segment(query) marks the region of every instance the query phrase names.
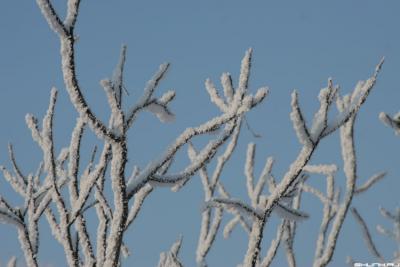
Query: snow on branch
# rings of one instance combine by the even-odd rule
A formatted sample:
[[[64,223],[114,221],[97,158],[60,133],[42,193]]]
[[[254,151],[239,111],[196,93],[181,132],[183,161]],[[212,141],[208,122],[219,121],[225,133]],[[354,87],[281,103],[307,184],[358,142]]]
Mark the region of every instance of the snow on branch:
[[[261,220],[262,216],[259,210],[256,210],[250,206],[240,200],[234,199],[215,198],[205,203],[205,208],[216,207],[226,207],[228,211],[233,210],[234,210],[246,216],[250,216],[251,218]]]
[[[12,213],[9,212],[8,209],[5,209],[0,207],[0,222],[3,223],[13,225],[19,228],[23,227],[23,222],[16,216]]]
[[[26,123],[28,127],[31,131],[32,136],[33,140],[37,142],[40,146],[43,142],[40,130],[39,131],[38,121],[36,117],[35,117],[31,114],[27,114],[25,117]]]
[[[123,131],[124,124],[123,119],[123,113],[120,107],[119,101],[116,92],[112,86],[112,82],[107,79],[105,79],[100,81],[100,83],[106,93],[108,102],[111,109],[113,123],[112,128],[117,131],[120,131],[116,133],[120,135],[121,135],[121,131]]]
[[[340,129],[340,138],[341,142],[342,156],[344,163],[343,170],[346,177],[346,191],[343,202],[341,203],[336,212],[335,218],[333,220],[331,229],[327,239],[324,251],[319,253],[314,262],[314,266],[324,266],[330,262],[337,243],[338,236],[351,203],[356,189],[357,169],[355,148],[354,139],[354,125],[357,112],[359,108],[358,107],[356,112],[351,114],[348,120],[345,121],[343,126]],[[356,87],[353,93],[343,97],[337,97],[337,107],[342,113],[349,109],[353,104],[354,99],[365,97],[364,93],[369,91],[372,87],[374,83],[366,87],[362,84]],[[364,103],[365,99],[363,100],[357,101],[357,103]],[[332,191],[331,193],[331,200],[332,198]]]
[[[110,141],[116,141],[120,138],[110,131],[94,114],[89,107],[83,95],[76,76],[75,63],[75,58],[74,45],[75,39],[73,35],[73,31],[77,17],[80,0],[68,0],[67,14],[65,24],[63,23],[49,0],[36,0],[37,3],[43,15],[47,21],[51,29],[55,31],[59,37],[61,42],[61,59],[63,76],[65,85],[71,101],[77,111],[80,115],[89,125],[96,134]]]
[[[258,203],[260,202],[260,198],[264,188],[265,184],[267,180],[270,180],[271,174],[272,169],[274,161],[272,157],[268,157],[266,160],[264,167],[262,171],[255,187],[254,186],[253,194],[253,198],[254,204]]]
[[[112,86],[115,92],[119,108],[122,108],[122,91],[124,88],[123,79],[125,60],[126,62],[126,56],[127,46],[123,45],[121,49],[119,62],[118,63],[114,71],[112,81]]]
[[[328,87],[321,90],[319,94],[320,107],[318,111],[315,113],[313,122],[311,130],[311,137],[314,141],[318,139],[322,132],[326,129],[328,121],[328,112],[330,107],[333,102],[334,99],[336,99],[336,95],[338,90],[338,87],[334,87],[332,81],[332,79],[328,79]]]
[[[231,75],[228,73],[223,73],[221,77],[221,83],[223,87],[224,95],[228,103],[231,103],[233,99],[233,97],[235,93],[233,86]]]
[[[126,115],[125,127],[127,128],[131,127],[132,124],[136,117],[138,112],[149,106],[152,103],[156,101],[151,101],[152,96],[160,81],[162,80],[166,73],[170,65],[167,63],[165,63],[160,65],[159,69],[154,75],[147,83],[142,96],[139,100],[134,106],[130,108]],[[158,110],[159,113],[162,110]]]
[[[50,0],[36,0],[37,3],[43,15],[47,21],[51,29],[61,36],[65,37],[68,34],[63,22],[61,20],[55,10]],[[73,9],[71,8],[68,13],[72,15],[71,12],[72,14]],[[72,20],[73,16],[70,16],[70,20],[72,23]]]
[[[11,143],[8,145],[9,157],[10,158],[13,168],[15,175],[16,173],[16,178],[18,179],[20,184],[27,184],[27,180],[25,176],[22,172],[17,163],[15,157],[14,148],[13,150],[13,146]]]
[[[325,205],[327,204],[328,205],[332,206],[333,208],[337,208],[337,204],[335,203],[330,199],[325,196],[322,192],[315,188],[306,184],[303,184],[301,187],[301,189],[305,192],[311,193],[312,194],[319,198],[321,202]]]
[[[337,95],[337,88],[333,86],[331,81],[328,81],[328,88],[322,90],[320,97],[320,109],[314,117],[313,137],[312,138],[298,103],[298,96],[296,90],[292,94],[292,107],[291,118],[297,135],[300,142],[304,145],[297,157],[291,165],[279,184],[275,186],[275,190],[271,194],[265,204],[262,223],[256,227],[252,229],[251,238],[243,264],[246,266],[255,266],[258,261],[263,229],[266,221],[279,201],[291,191],[296,183],[299,183],[300,176],[310,160],[317,146],[323,138],[340,127],[346,125],[346,130],[342,131],[342,147],[345,164],[344,170],[347,177],[346,198],[338,211],[329,236],[323,256],[314,262],[314,266],[325,266],[331,259],[335,244],[350,203],[354,194],[355,187],[355,159],[353,141],[353,127],[355,116],[366,99],[369,93],[375,84],[377,76],[383,62],[382,60],[376,68],[374,75],[364,84],[360,88],[356,88],[353,93],[348,96],[341,98]],[[329,106],[332,104],[336,97],[338,108],[343,118],[332,123],[327,122],[327,114]]]
[[[244,172],[246,177],[246,183],[248,194],[251,198],[253,202],[254,188],[254,168],[255,148],[255,144],[253,143],[249,143],[247,149],[245,168]]]
[[[14,256],[12,257],[11,257],[7,264],[7,267],[16,267],[17,260],[15,256]]]
[[[20,216],[19,215],[19,210],[12,207],[4,197],[0,196],[0,208],[3,208],[3,212],[4,211],[16,217]]]
[[[266,267],[270,266],[272,262],[275,257],[279,246],[281,242],[282,236],[283,238],[285,225],[288,222],[286,221],[282,221],[277,230],[276,237],[271,242],[271,244],[268,250],[266,255],[262,261],[260,265],[260,267]]]
[[[172,246],[169,252],[164,252],[160,254],[160,259],[158,265],[158,267],[183,267],[183,266],[178,257],[178,255],[182,242],[182,237],[180,237]]]
[[[170,111],[166,105],[162,103],[157,101],[153,101],[153,102],[148,104],[147,109],[147,110],[156,115],[157,118],[162,122],[173,122],[175,118],[175,115]]]
[[[88,199],[90,193],[95,186],[96,183],[99,178],[103,172],[105,167],[105,165],[99,165],[101,166],[97,166],[96,170],[90,173],[89,176],[84,179],[81,183],[79,196],[74,202],[74,204],[72,208],[71,217],[70,223],[73,223],[74,219],[80,214],[86,203]],[[105,159],[105,162],[107,162],[107,159]]]
[[[253,50],[251,48],[247,50],[243,59],[241,63],[241,67],[240,72],[238,87],[238,91],[240,91],[239,97],[240,96],[242,97],[248,87],[249,75],[250,77],[251,62]]]
[[[6,181],[8,182],[15,192],[19,193],[21,196],[25,196],[25,185],[21,183],[20,182],[17,178],[10,173],[4,166],[0,166],[0,170],[1,170]]]
[[[364,82],[362,81],[358,83],[350,96],[350,101],[346,108],[340,112],[338,116],[332,122],[328,124],[324,131],[320,134],[323,136],[329,135],[337,129],[344,124],[355,114],[356,114],[366,100],[373,87],[376,85],[377,77],[381,69],[384,62],[384,58],[383,57],[376,67],[373,76]]]
[[[329,165],[325,164],[320,164],[318,165],[308,165],[304,166],[303,171],[311,173],[322,174],[327,176],[330,175],[334,175],[337,171],[338,169],[336,165],[334,164]]]
[[[206,257],[214,242],[222,220],[223,212],[222,208],[215,208],[212,218],[212,213],[211,209],[203,209],[200,232],[196,254],[196,261],[198,266],[207,266],[206,261]],[[221,188],[220,178],[223,169],[226,163],[230,158],[236,147],[243,119],[239,118],[229,142],[226,146],[225,151],[217,159],[217,164],[210,179],[206,166],[202,167],[199,172],[203,186],[205,202],[206,202],[213,198],[217,187]],[[188,148],[188,156],[192,162],[197,160],[198,153],[190,142]],[[242,216],[235,216],[240,221]],[[226,199],[229,195],[223,194]]]
[[[295,90],[292,94],[292,100],[291,104],[292,108],[292,112],[290,113],[290,117],[291,119],[298,138],[301,144],[306,145],[311,144],[312,140],[308,129],[303,115],[299,106],[298,99],[298,94]]]
[[[387,114],[383,112],[382,111],[379,115],[379,119],[387,126],[392,127],[395,132],[396,135],[400,135],[400,112],[396,114],[393,118]]]
[[[194,162],[188,166],[182,171],[178,173],[161,175],[155,174],[148,176],[147,180],[153,185],[164,186],[173,186],[180,183],[184,181],[190,177],[195,173],[205,164],[211,159],[213,158],[217,150],[230,136],[233,132],[233,128],[236,122],[234,121],[233,123],[229,123],[226,128],[220,136],[216,139],[209,142],[201,151]],[[173,156],[173,154],[166,155],[162,158],[168,159]],[[159,163],[152,168],[154,168],[163,165]],[[192,136],[198,135],[195,131]],[[180,148],[176,148],[171,151],[176,151]],[[141,177],[139,175],[138,180],[140,183]],[[137,186],[141,186],[141,182],[140,184]],[[135,189],[131,190],[135,192]]]
[[[273,211],[280,217],[287,220],[299,222],[309,218],[309,216],[308,214],[289,207],[278,202],[275,207]]]
[[[71,31],[73,28],[77,19],[79,6],[81,1],[79,0],[68,0],[67,7],[67,13],[66,18],[64,21],[65,28],[69,30],[67,31]]]
[[[210,79],[206,79],[205,86],[209,95],[210,95],[211,102],[213,102],[222,112],[226,112],[228,108],[226,104],[223,99],[219,96],[217,90],[215,86]]]
[[[228,238],[230,234],[234,227],[238,224],[240,224],[247,234],[250,234],[251,228],[251,224],[252,223],[247,220],[248,217],[242,215],[239,211],[235,210],[230,210],[228,211],[234,215],[234,216],[231,220],[231,221],[227,223],[224,229],[224,238]],[[218,182],[218,191],[221,196],[226,199],[227,199],[231,198],[229,194],[224,187],[221,182]]]
[[[134,203],[130,210],[128,215],[125,229],[129,229],[128,228],[136,218],[137,217],[140,210],[141,209],[145,199],[153,190],[153,188],[152,186],[148,184],[137,192],[134,197]]]
[[[356,188],[354,193],[357,194],[362,193],[366,191],[370,188],[376,183],[385,177],[387,173],[385,172],[381,172],[371,177],[362,185],[357,188]]]
[[[68,171],[68,175],[71,180],[69,183],[70,187],[70,191],[71,201],[74,205],[78,198],[78,176],[80,157],[80,147],[81,141],[84,131],[85,126],[85,122],[80,118],[78,118],[74,129],[72,135],[70,145],[68,151],[69,158]]]

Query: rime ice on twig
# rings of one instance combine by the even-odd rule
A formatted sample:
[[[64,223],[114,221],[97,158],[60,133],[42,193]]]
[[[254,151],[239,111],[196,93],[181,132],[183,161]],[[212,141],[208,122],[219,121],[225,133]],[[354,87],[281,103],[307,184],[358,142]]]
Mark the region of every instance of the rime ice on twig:
[[[312,142],[310,134],[298,103],[298,94],[295,90],[292,94],[292,100],[291,104],[292,106],[292,111],[290,114],[291,119],[298,138],[300,142],[304,145],[306,145]]]
[[[10,257],[12,258],[8,261],[7,266],[8,267],[16,267],[17,265],[16,266],[17,260],[15,256],[12,256],[14,257]]]
[[[274,212],[278,214],[281,218],[292,221],[301,221],[306,219],[310,216],[309,215],[303,212],[301,212],[295,209],[293,209],[289,207],[279,203],[277,203],[274,209]]]
[[[275,239],[271,241],[271,243],[266,255],[260,264],[260,267],[266,267],[270,266],[277,252],[279,246],[281,242],[282,237],[284,233],[285,224],[289,222],[286,221],[282,221],[280,225],[278,227]]]
[[[356,188],[357,170],[356,157],[354,141],[354,124],[357,113],[360,107],[365,101],[369,93],[376,82],[377,75],[383,62],[382,60],[378,65],[373,76],[365,82],[359,82],[351,94],[342,97],[338,96],[336,100],[337,107],[340,113],[343,117],[329,126],[322,132],[322,136],[329,133],[332,129],[336,128],[337,123],[343,124],[340,129],[340,136],[342,152],[342,156],[344,163],[343,171],[346,177],[346,190],[343,202],[336,208],[334,219],[328,210],[328,206],[325,207],[325,215],[319,238],[317,242],[318,246],[315,254],[314,266],[325,266],[331,261],[336,245],[338,236],[351,203],[354,195],[358,192]],[[375,177],[364,185],[359,192],[362,192],[369,188],[378,178]],[[328,224],[332,219],[332,225],[326,243],[324,242]],[[329,190],[331,200],[333,195],[332,190]]]
[[[370,188],[376,183],[382,179],[386,176],[386,172],[382,172],[373,176],[362,185],[357,188],[356,188],[354,193],[357,194],[362,193],[366,191]]]
[[[351,97],[349,94],[349,102],[346,107],[346,109],[340,110],[341,112],[337,117],[337,118],[327,125],[326,129],[322,132],[322,136],[328,135],[337,129],[342,125],[346,123],[352,116],[358,112],[362,105],[366,100],[373,87],[376,85],[377,77],[381,69],[384,62],[384,58],[383,57],[375,68],[374,75],[367,80],[359,82],[356,86]]]
[[[178,257],[178,255],[182,242],[182,237],[180,237],[172,246],[169,252],[164,252],[160,254],[160,258],[159,262],[157,266],[160,267],[183,267],[183,266]]]
[[[126,45],[123,45],[121,50],[120,59],[114,71],[112,81],[112,86],[115,93],[119,108],[122,108],[122,91],[124,87],[123,80],[124,67],[126,59],[126,55],[127,47]]]
[[[169,67],[169,64],[165,63],[165,64],[160,65],[158,72],[153,76],[151,80],[149,80],[145,88],[142,96],[139,100],[134,106],[130,108],[126,115],[126,120],[125,124],[128,129],[132,124],[136,117],[138,113],[138,112],[147,107],[153,102],[151,99],[152,96],[159,83],[165,75]]]
[[[400,135],[400,112],[397,113],[393,118],[383,112],[382,111],[379,115],[379,119],[386,125],[394,129],[396,135]]]
[[[78,11],[81,0],[69,0],[67,4],[67,15],[65,20],[64,21],[65,28],[69,31],[71,31],[71,28],[72,30],[74,26],[78,15]]]

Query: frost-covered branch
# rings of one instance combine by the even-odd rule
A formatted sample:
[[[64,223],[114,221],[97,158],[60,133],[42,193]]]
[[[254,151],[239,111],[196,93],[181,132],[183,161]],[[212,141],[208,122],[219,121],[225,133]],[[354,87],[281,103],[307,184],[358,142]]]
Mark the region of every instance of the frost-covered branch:
[[[180,237],[172,246],[169,252],[164,252],[160,254],[160,258],[159,262],[157,266],[160,267],[183,267],[183,266],[178,257],[179,252],[182,242],[182,237]]]
[[[68,4],[66,24],[61,21],[50,1],[51,0],[36,0],[37,3],[49,25],[57,34],[59,37],[61,45],[61,59],[64,82],[71,101],[77,111],[80,115],[89,125],[96,134],[109,141],[116,141],[120,139],[97,118],[89,107],[86,100],[83,95],[77,78],[75,66],[75,53],[74,46],[75,40],[73,33],[74,26],[78,12],[79,4],[80,1],[70,0]],[[68,31],[66,28],[68,26]]]
[[[122,48],[120,60],[117,66],[112,79],[106,79],[100,82],[106,93],[111,112],[110,124],[108,127],[93,113],[86,100],[77,79],[75,63],[75,43],[74,28],[79,11],[80,0],[68,0],[67,14],[63,23],[50,1],[37,0],[38,5],[50,26],[57,34],[60,39],[62,68],[64,82],[71,101],[80,116],[80,125],[87,124],[96,135],[106,142],[107,150],[110,155],[110,172],[113,195],[113,208],[108,205],[108,201],[103,193],[104,187],[104,175],[107,163],[103,167],[92,170],[88,167],[78,182],[80,126],[70,147],[69,155],[70,159],[68,174],[64,176],[62,170],[56,166],[52,150],[52,144],[48,142],[50,134],[43,136],[34,117],[26,117],[34,138],[46,151],[45,169],[50,172],[45,184],[52,182],[52,187],[40,194],[34,193],[40,201],[40,215],[46,210],[51,200],[46,192],[52,192],[60,216],[60,223],[56,226],[52,216],[48,216],[55,232],[60,232],[65,238],[64,245],[68,244],[69,255],[77,262],[79,256],[74,249],[76,255],[72,255],[72,240],[69,226],[75,224],[77,232],[75,242],[82,246],[87,264],[92,265],[95,259],[83,219],[83,212],[91,192],[95,184],[96,211],[100,221],[97,239],[97,255],[99,263],[108,266],[116,266],[119,262],[120,249],[124,232],[136,217],[145,198],[151,191],[148,186],[167,185],[178,189],[194,174],[208,163],[215,155],[217,150],[231,137],[238,122],[243,115],[262,101],[267,94],[267,88],[261,88],[254,96],[247,94],[252,50],[247,51],[242,63],[238,88],[234,91],[229,75],[223,75],[222,82],[227,101],[222,105],[215,88],[208,81],[206,87],[213,102],[222,107],[223,114],[212,119],[200,126],[186,129],[159,159],[150,164],[132,181],[127,184],[125,177],[125,167],[127,160],[127,150],[126,137],[127,131],[132,125],[139,112],[146,110],[152,112],[162,121],[171,121],[174,116],[167,106],[175,96],[174,91],[169,91],[159,98],[154,97],[155,90],[167,71],[169,64],[162,64],[159,70],[147,84],[141,98],[125,113],[122,106],[123,72],[126,55],[126,47]],[[180,172],[173,174],[167,172],[169,166],[178,151],[194,137],[214,131],[220,128],[225,128],[220,136],[201,149],[196,159]],[[68,215],[61,194],[57,191],[66,183],[70,184],[71,210]],[[135,203],[129,213],[128,200],[135,196]],[[210,184],[211,188],[215,188],[217,181],[214,177]],[[63,182],[55,180],[59,173]],[[21,192],[19,184],[13,183]]]
[[[395,115],[392,117],[387,114],[383,112],[382,111],[379,115],[380,120],[387,126],[392,127],[395,132],[396,135],[400,135],[400,112]]]
[[[316,190],[311,190],[310,192],[318,196],[323,204],[323,215],[320,226],[316,243],[316,247],[314,256],[314,260],[316,260],[322,256],[326,242],[326,238],[329,226],[333,218],[335,213],[338,208],[336,203],[334,201],[335,194],[334,179],[333,173],[328,173],[326,181],[326,197],[320,192]],[[305,186],[303,184],[303,190],[307,191]]]
[[[211,209],[203,209],[202,216],[201,225],[197,249],[196,252],[196,261],[198,266],[207,266],[205,259],[215,239],[222,220],[223,213],[221,208],[216,208],[214,214],[213,218],[211,222],[211,216],[212,214]],[[218,157],[216,166],[210,180],[206,167],[201,168],[199,172],[203,186],[205,201],[206,202],[212,199],[214,195],[216,186],[221,184],[219,182],[222,171],[226,163],[231,157],[236,147],[241,127],[241,119],[239,119],[229,142],[226,146],[224,153]],[[188,153],[189,157],[192,161],[196,160],[198,153],[193,146],[189,142]],[[231,100],[227,98],[228,104]]]
[[[272,240],[269,248],[266,255],[260,264],[260,267],[266,267],[270,266],[273,260],[274,259],[280,244],[281,243],[284,232],[285,224],[289,223],[287,222],[289,221],[282,221],[282,222],[277,229],[277,231],[275,239]]]
[[[330,261],[333,255],[336,245],[338,236],[356,190],[357,169],[355,148],[354,141],[354,124],[357,113],[353,113],[351,116],[340,129],[340,136],[342,152],[342,156],[344,163],[343,171],[346,177],[346,191],[343,202],[340,205],[337,210],[325,245],[325,249],[321,253],[321,247],[324,241],[320,242],[321,234],[318,241],[318,249],[314,263],[314,266],[326,266]],[[352,108],[354,101],[358,101],[359,98],[363,98],[363,93],[367,94],[375,82],[376,75],[380,68],[379,64],[373,77],[365,83],[359,82],[352,94],[347,95],[342,98],[338,97],[337,100],[337,106],[339,111],[343,113]],[[333,196],[330,189],[331,200]],[[327,221],[329,217],[324,220]]]
[[[356,188],[354,193],[357,194],[362,193],[366,191],[370,188],[376,183],[382,179],[386,176],[386,172],[381,172],[371,177],[362,185],[357,188]]]
[[[384,62],[384,57],[381,60],[375,68],[374,75],[367,80],[359,82],[356,86],[351,97],[351,102],[347,105],[346,109],[341,111],[337,118],[327,125],[326,129],[322,133],[322,137],[330,134],[351,119],[352,116],[358,112],[362,105],[366,100],[369,94],[375,85],[377,80],[378,75],[381,69]]]
[[[72,31],[75,25],[77,18],[78,14],[79,6],[81,2],[80,0],[68,0],[67,7],[67,14],[66,18],[64,22],[65,28],[70,32]]]
[[[66,37],[68,33],[68,32],[64,25],[59,16],[56,12],[50,0],[38,0],[36,1],[43,15],[47,21],[52,30],[56,32],[59,36]],[[72,10],[71,8],[68,13],[70,14]],[[71,18],[74,16],[68,16]]]
[[[76,244],[76,248],[79,243],[82,247],[85,260],[88,266],[93,266],[96,261],[93,251],[93,247],[88,234],[86,222],[81,212],[84,202],[82,199],[87,199],[87,195],[88,187],[93,187],[93,184],[87,183],[80,186],[80,193],[78,187],[78,176],[80,156],[80,145],[85,126],[85,122],[80,118],[78,118],[75,128],[72,134],[71,143],[69,147],[69,161],[68,176],[70,177],[69,188],[71,206],[73,207],[72,213],[70,213],[70,217],[69,224],[76,220],[77,221],[75,225],[77,233]]]
[[[153,94],[158,85],[165,75],[169,67],[168,63],[164,64],[160,65],[158,72],[149,80],[145,88],[142,96],[136,104],[132,107],[131,107],[126,116],[125,124],[127,128],[131,127],[134,121],[137,116],[138,112],[147,108],[151,112],[155,113],[159,117],[161,121],[168,121],[167,117],[172,116],[166,106],[167,103],[172,100],[174,94],[169,97],[170,98],[165,99],[164,104],[162,101],[158,102],[152,99]],[[166,118],[163,117],[166,116]]]
[[[16,267],[17,260],[15,256],[14,256],[12,257],[11,257],[7,264],[7,267]]]
[[[370,230],[368,228],[367,224],[355,208],[352,208],[353,215],[360,226],[365,243],[370,253],[381,262],[399,262],[400,258],[400,208],[396,208],[395,214],[392,213],[381,207],[380,208],[380,212],[383,217],[387,219],[393,223],[393,230],[389,230],[380,225],[376,225],[376,229],[379,234],[386,236],[395,241],[397,245],[397,249],[394,251],[392,259],[388,260],[380,253],[378,248],[372,238]]]
[[[315,115],[314,118],[313,135],[311,136],[299,107],[296,92],[292,93],[292,109],[291,118],[299,140],[303,147],[296,159],[291,165],[289,169],[275,189],[268,198],[268,201],[264,209],[263,219],[259,227],[254,227],[251,235],[253,237],[249,244],[244,262],[244,266],[256,266],[258,259],[265,223],[278,202],[298,180],[301,173],[310,160],[319,142],[326,136],[355,118],[355,115],[365,101],[372,88],[375,84],[377,76],[383,62],[382,60],[376,68],[374,75],[366,82],[358,85],[354,90],[350,96],[346,97],[346,108],[338,106],[340,114],[345,117],[330,123],[326,118],[329,107],[337,96],[337,89],[329,82],[328,86],[320,95],[320,108],[318,112],[321,115]],[[350,202],[354,193],[354,185],[355,175],[353,166],[355,161],[352,151],[354,151],[351,140],[352,132],[352,126],[348,126],[346,137],[341,139],[346,143],[342,147],[346,147],[343,155],[345,159],[345,173],[348,178],[347,197],[336,220],[333,225],[333,229],[329,238],[327,249],[322,260],[315,263],[315,266],[325,266],[331,259],[335,245],[337,236],[339,232]],[[320,125],[315,125],[322,123],[322,129]]]
[[[384,258],[382,256],[378,251],[373,241],[369,230],[368,229],[367,225],[364,220],[359,213],[356,208],[353,207],[351,210],[354,217],[360,226],[363,234],[364,240],[371,254],[375,256],[380,262],[385,262]]]
[[[291,119],[298,138],[303,145],[307,145],[312,143],[312,140],[307,126],[303,115],[299,106],[298,99],[298,95],[297,91],[293,91],[292,96],[292,100],[291,104],[292,108],[292,112],[290,114]]]
[[[235,210],[235,211],[240,213],[243,215],[251,217],[254,220],[261,219],[261,215],[259,211],[254,209],[250,206],[243,202],[239,200],[234,199],[216,198],[205,203],[206,208],[215,207],[226,207],[228,211],[231,210]]]
[[[9,153],[9,157],[12,163],[14,172],[16,175],[17,180],[18,178],[18,183],[22,185],[24,184],[26,187],[27,183],[27,180],[25,176],[22,172],[16,161],[14,150],[12,144],[9,144],[8,147]]]

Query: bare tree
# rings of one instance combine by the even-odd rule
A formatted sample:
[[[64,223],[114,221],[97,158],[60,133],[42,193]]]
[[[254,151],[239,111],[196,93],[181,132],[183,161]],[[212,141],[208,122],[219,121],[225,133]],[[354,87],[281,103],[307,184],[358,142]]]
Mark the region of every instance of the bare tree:
[[[212,103],[218,107],[220,114],[195,127],[186,128],[167,148],[159,157],[142,169],[136,166],[130,176],[126,176],[129,154],[127,142],[128,132],[142,111],[152,112],[161,122],[170,122],[175,118],[168,104],[175,98],[175,91],[169,91],[158,97],[154,94],[170,65],[163,63],[146,85],[142,95],[132,106],[124,107],[124,66],[126,58],[126,46],[122,47],[120,59],[111,78],[100,82],[105,92],[111,112],[107,123],[98,118],[85,97],[77,76],[75,62],[75,25],[79,12],[80,0],[68,0],[66,17],[61,19],[50,0],[36,0],[37,4],[50,27],[58,37],[60,42],[61,68],[65,86],[71,102],[78,114],[69,145],[59,151],[55,150],[53,128],[58,89],[51,89],[49,106],[41,124],[34,115],[27,114],[26,123],[43,154],[43,160],[36,170],[27,175],[23,174],[16,161],[12,145],[8,146],[13,171],[1,167],[5,179],[24,200],[22,206],[14,207],[4,198],[0,196],[0,221],[16,227],[26,263],[30,267],[39,265],[38,256],[39,246],[39,222],[42,218],[47,221],[55,238],[63,247],[68,266],[121,266],[121,256],[129,256],[129,251],[124,242],[124,236],[137,217],[146,198],[159,186],[168,186],[174,191],[180,190],[196,173],[200,175],[204,191],[204,206],[196,257],[197,266],[207,267],[206,257],[213,245],[222,223],[224,212],[233,215],[222,231],[227,238],[238,224],[248,233],[248,247],[241,266],[270,266],[280,245],[284,244],[289,267],[297,265],[294,244],[298,222],[309,217],[306,211],[300,210],[302,193],[312,193],[323,203],[323,216],[318,234],[313,266],[325,266],[331,261],[343,223],[355,194],[365,191],[385,174],[378,174],[357,189],[356,152],[354,142],[354,124],[358,113],[374,86],[383,61],[379,63],[372,77],[364,82],[360,82],[349,95],[341,96],[330,78],[327,87],[321,90],[319,96],[320,105],[309,128],[300,106],[298,93],[293,91],[290,116],[302,149],[281,179],[272,175],[273,157],[267,158],[263,170],[256,181],[254,171],[256,145],[248,144],[244,174],[250,203],[232,197],[221,181],[223,170],[236,147],[245,114],[264,100],[268,93],[268,88],[262,87],[253,95],[249,93],[249,84],[252,50],[247,51],[241,63],[239,82],[235,87],[230,74],[224,73],[221,77],[223,98],[211,80],[206,80],[205,86]],[[335,164],[312,165],[310,161],[316,149],[323,139],[339,129],[346,187],[342,198],[334,177],[339,169]],[[100,154],[94,147],[89,163],[85,164],[82,160],[81,142],[88,128],[102,141]],[[272,240],[263,257],[261,246],[268,221],[273,211],[283,218],[276,230],[276,238]],[[182,243],[181,236],[169,251],[161,254],[158,266],[183,266],[178,254]],[[178,152],[187,148],[190,163],[176,173],[170,169]],[[98,220],[96,238],[89,236],[86,212],[90,209],[95,209]],[[326,193],[322,192],[306,183],[314,173],[326,175]],[[217,135],[210,137],[207,143],[198,149],[190,142],[197,137],[217,131]],[[328,119],[331,108],[335,101],[338,111],[334,119]],[[209,173],[209,164],[215,157],[217,161],[213,171]],[[106,194],[107,181],[111,181],[112,195]],[[226,144],[225,150],[217,156],[217,152]],[[8,266],[15,266],[15,259],[11,259]]]

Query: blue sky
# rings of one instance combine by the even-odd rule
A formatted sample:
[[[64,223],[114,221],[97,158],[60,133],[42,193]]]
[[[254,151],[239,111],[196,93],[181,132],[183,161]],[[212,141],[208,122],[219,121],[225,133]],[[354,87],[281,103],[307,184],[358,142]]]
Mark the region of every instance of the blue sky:
[[[274,175],[280,178],[300,149],[290,122],[290,95],[293,89],[298,89],[301,104],[309,121],[318,104],[317,95],[330,76],[341,88],[341,93],[349,92],[358,81],[369,77],[381,57],[385,56],[386,60],[377,85],[362,109],[356,125],[356,140],[360,183],[381,170],[388,170],[388,177],[368,192],[356,198],[354,204],[372,228],[378,223],[390,226],[378,213],[379,204],[392,211],[398,204],[400,140],[378,120],[378,112],[385,111],[392,114],[400,109],[400,92],[397,79],[400,68],[400,37],[398,33],[400,1],[345,0],[331,1],[181,1],[118,1],[82,1],[76,32],[79,37],[76,47],[78,77],[83,87],[83,92],[94,111],[105,120],[109,111],[99,80],[110,76],[118,58],[121,45],[125,43],[128,47],[125,81],[132,104],[160,63],[169,61],[172,65],[158,92],[159,96],[168,89],[176,90],[177,96],[172,105],[177,120],[171,124],[162,124],[150,114],[143,114],[130,134],[130,164],[144,165],[162,151],[185,128],[207,120],[218,113],[209,100],[204,87],[205,78],[211,78],[217,85],[222,72],[229,71],[237,80],[242,56],[250,46],[255,50],[250,86],[253,91],[266,84],[272,90],[267,100],[247,116],[250,126],[263,137],[256,139],[244,127],[240,139],[240,143],[222,179],[233,196],[246,199],[243,171],[245,152],[248,141],[257,143],[257,171],[261,169],[266,156],[275,156]],[[65,91],[60,70],[59,44],[56,36],[48,27],[34,1],[6,1],[0,7],[0,79],[0,164],[10,166],[7,154],[7,142],[14,144],[18,160],[26,173],[34,170],[40,160],[40,151],[31,139],[24,122],[25,113],[31,113],[42,117],[47,107],[50,88],[55,85],[60,91],[56,114],[55,131],[58,148],[67,145],[76,114],[72,109]],[[123,266],[155,266],[160,252],[167,249],[182,232],[184,239],[182,257],[187,266],[194,266],[202,197],[201,185],[197,176],[180,193],[173,193],[166,189],[158,189],[149,198],[126,240],[133,254]],[[299,235],[295,243],[299,266],[306,266],[310,264],[321,214],[321,205],[313,196],[306,196],[303,209],[310,213],[311,218],[299,226]],[[372,261],[362,240],[361,232],[350,215],[346,220],[331,266],[343,266],[346,256],[350,255],[361,261]],[[238,228],[229,240],[219,238],[209,256],[210,266],[235,266],[243,257],[247,242],[244,232]],[[325,140],[314,156],[313,163],[341,163],[338,134]],[[4,261],[14,254],[21,257],[15,230],[8,226],[0,225],[0,262]],[[59,245],[47,234],[43,234],[40,256],[45,261],[63,267],[64,258]],[[383,254],[389,258],[396,247],[393,242],[379,236],[373,231],[374,237]],[[5,180],[0,180],[0,192],[17,204],[22,202],[11,191]],[[88,134],[85,159],[89,158],[90,146],[96,141]],[[61,13],[65,12],[65,1],[56,0],[55,5]],[[273,266],[285,266],[284,256],[280,253]],[[323,177],[312,177],[312,183],[321,187]],[[266,233],[266,239],[272,235],[275,217]],[[344,175],[340,171],[336,180],[343,185]],[[186,160],[183,152],[181,157],[181,166]],[[42,229],[46,232],[48,227],[44,223]]]

